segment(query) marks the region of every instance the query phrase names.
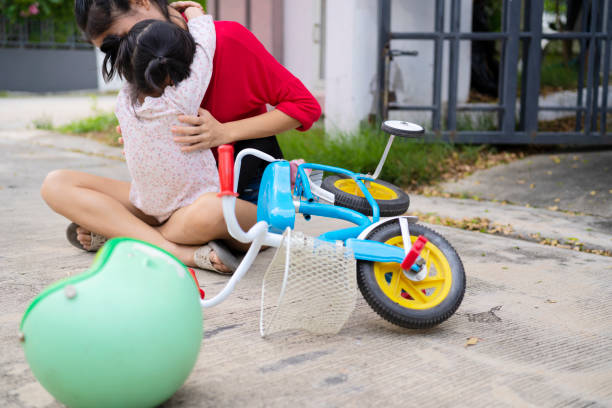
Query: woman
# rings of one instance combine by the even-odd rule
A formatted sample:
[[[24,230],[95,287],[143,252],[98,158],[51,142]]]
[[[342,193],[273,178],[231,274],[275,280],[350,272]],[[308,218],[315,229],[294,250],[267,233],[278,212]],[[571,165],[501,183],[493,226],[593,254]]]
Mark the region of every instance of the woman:
[[[248,30],[235,22],[215,22],[217,40],[212,77],[198,116],[180,116],[179,120],[187,125],[173,129],[176,135],[175,141],[186,151],[208,148],[234,142],[236,153],[247,147],[254,147],[281,159],[282,155],[274,134],[292,129],[307,130],[319,117],[321,112],[318,104],[302,83],[277,62]],[[235,265],[225,265],[223,261],[229,258],[221,246],[213,245],[202,253],[207,259],[194,260],[195,251],[212,240],[223,240],[235,248],[245,249],[231,240],[224,221],[220,199],[213,193],[202,195],[192,204],[177,210],[167,222],[158,226],[156,220],[140,211],[129,202],[130,183],[70,170],[57,170],[50,173],[43,183],[41,194],[51,208],[80,227],[76,229],[76,239],[85,250],[96,248],[91,238],[125,236],[144,240],[167,250],[189,266],[207,265],[208,269],[224,273],[231,272]],[[180,12],[188,6],[194,6],[194,2],[176,2],[169,6],[165,0],[75,0],[75,13],[78,24],[94,45],[108,53],[113,52],[102,45],[108,36],[123,36],[138,22],[147,19],[169,20],[182,27],[187,28]],[[236,210],[239,222],[243,228],[250,228],[256,221],[256,200],[259,182],[265,163],[254,158],[243,163],[238,191],[242,200],[237,200]],[[266,104],[276,107],[268,113]]]

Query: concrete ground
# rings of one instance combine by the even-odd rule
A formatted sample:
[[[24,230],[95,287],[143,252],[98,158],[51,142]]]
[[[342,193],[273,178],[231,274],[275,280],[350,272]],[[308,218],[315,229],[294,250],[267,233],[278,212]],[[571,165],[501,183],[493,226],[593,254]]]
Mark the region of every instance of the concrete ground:
[[[467,276],[467,290],[462,305],[454,316],[434,329],[417,331],[397,328],[378,317],[359,295],[355,313],[337,336],[317,336],[298,331],[279,333],[265,339],[259,338],[258,323],[261,279],[274,250],[262,253],[229,300],[204,312],[204,337],[199,358],[190,378],[163,407],[304,406],[417,406],[429,407],[466,406],[603,407],[612,405],[612,301],[612,258],[545,246],[518,239],[432,226],[447,237],[462,257]],[[119,150],[101,146],[87,140],[7,126],[8,117],[0,115],[0,184],[0,253],[0,407],[56,407],[60,406],[37,382],[28,367],[17,337],[20,318],[32,299],[46,286],[64,277],[80,273],[90,266],[94,256],[71,247],[63,237],[67,221],[54,213],[41,201],[38,190],[46,173],[55,168],[71,168],[123,179],[128,175]],[[506,214],[508,223],[531,225],[530,218],[547,225],[546,217],[567,218],[562,212],[543,213],[530,208],[514,206],[511,211],[501,211],[491,203],[487,213]],[[474,207],[449,200],[414,197],[412,208],[423,211],[457,212],[461,205],[475,211]],[[610,218],[580,218],[572,219],[593,245],[606,246],[606,228],[596,230],[591,223]],[[199,271],[200,282],[210,297],[222,288],[228,278]],[[308,222],[300,221],[297,227],[313,235],[335,227],[339,222],[319,219]],[[478,337],[477,345],[466,346],[467,338]],[[551,226],[561,232],[567,224]]]
[[[602,150],[600,151],[534,155],[518,161],[478,172],[457,182],[448,183],[443,186],[446,191],[478,197],[490,200],[507,201],[523,205],[527,204],[542,208],[557,207],[558,209],[584,213],[608,218],[608,223],[612,216],[612,150]],[[608,228],[612,229],[610,223]]]

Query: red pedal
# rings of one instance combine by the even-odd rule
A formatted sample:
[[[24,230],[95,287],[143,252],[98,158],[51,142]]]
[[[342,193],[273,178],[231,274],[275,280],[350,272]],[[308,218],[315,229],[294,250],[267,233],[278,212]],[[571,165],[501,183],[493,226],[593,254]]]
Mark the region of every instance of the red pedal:
[[[428,242],[427,238],[421,235],[417,239],[412,245],[410,250],[401,264],[402,269],[409,270],[419,256],[426,243]]]

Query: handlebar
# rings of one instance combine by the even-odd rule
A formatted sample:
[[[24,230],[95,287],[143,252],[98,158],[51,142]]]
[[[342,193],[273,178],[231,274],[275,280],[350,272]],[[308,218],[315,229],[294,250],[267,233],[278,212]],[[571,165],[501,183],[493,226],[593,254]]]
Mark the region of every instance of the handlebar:
[[[218,151],[219,164],[218,166],[220,181],[221,192],[216,195],[220,197],[227,196],[239,196],[234,190],[234,149],[233,145],[227,144],[219,146]]]

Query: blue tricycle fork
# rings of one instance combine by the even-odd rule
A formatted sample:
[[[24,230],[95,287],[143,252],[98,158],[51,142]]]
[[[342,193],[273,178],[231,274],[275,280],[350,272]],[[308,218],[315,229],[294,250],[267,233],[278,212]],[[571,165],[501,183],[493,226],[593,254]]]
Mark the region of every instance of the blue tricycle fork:
[[[308,163],[298,166],[298,179],[296,183],[296,195],[305,197],[307,201],[300,201],[297,212],[307,215],[316,215],[325,217],[342,219],[353,223],[358,226],[329,232],[319,235],[319,239],[332,242],[339,240],[344,241],[346,246],[352,249],[356,259],[377,262],[392,262],[401,263],[405,257],[405,251],[401,248],[375,241],[359,239],[355,238],[367,227],[379,221],[380,217],[378,205],[362,181],[370,178],[341,168],[325,165]],[[343,174],[353,178],[373,209],[372,221],[367,216],[352,209],[314,202],[314,197],[311,191],[311,187],[305,169],[319,170]]]
[[[306,174],[305,169],[319,170],[324,171],[341,174],[351,177],[355,182],[372,208],[372,223],[378,222],[380,218],[380,212],[379,207],[372,195],[362,181],[363,180],[374,180],[369,177],[362,175],[340,168],[332,166],[310,163],[300,164],[298,168],[299,181],[302,185],[298,187],[298,181],[296,181],[296,195],[303,195],[310,202],[314,201],[314,197],[311,191],[309,180]]]

